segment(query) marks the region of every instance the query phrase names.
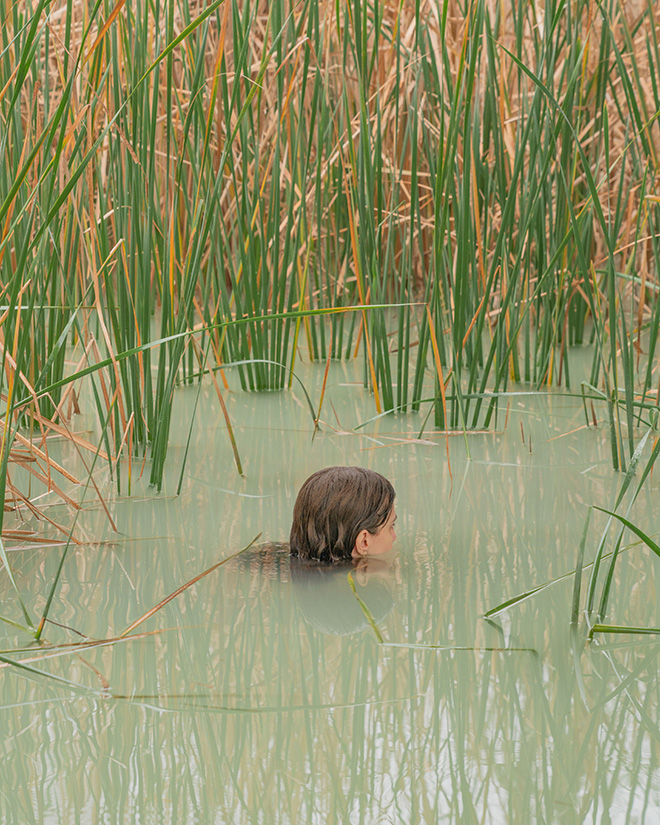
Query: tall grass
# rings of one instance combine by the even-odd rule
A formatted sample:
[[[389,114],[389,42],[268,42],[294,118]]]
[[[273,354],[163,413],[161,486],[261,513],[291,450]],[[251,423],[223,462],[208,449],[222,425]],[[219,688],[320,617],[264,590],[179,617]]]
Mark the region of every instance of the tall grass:
[[[104,453],[151,453],[151,482],[161,486],[175,385],[235,361],[243,389],[279,389],[289,385],[302,339],[315,359],[361,356],[377,410],[419,410],[435,375],[435,425],[467,429],[493,423],[497,396],[519,380],[537,386],[573,385],[572,345],[593,341],[593,367],[584,391],[607,408],[614,466],[625,470],[635,448],[635,426],[657,411],[658,261],[659,33],[650,1],[632,17],[627,3],[516,2],[507,8],[480,0],[421,0],[417,4],[217,1],[209,4],[158,0],[150,4],[37,0],[3,7],[0,37],[0,274],[4,417],[2,484],[16,434],[30,418],[60,420],[62,393],[87,369],[100,421],[108,419]],[[77,370],[66,369],[65,354],[73,343],[83,359]],[[346,306],[371,307],[370,311],[332,314]],[[217,387],[220,401],[228,380],[221,370]]]
[[[648,429],[637,446],[610,509],[593,504],[589,506],[578,548],[575,571],[561,575],[510,598],[487,611],[482,618],[490,620],[511,608],[571,578],[573,582],[571,625],[576,629],[582,612],[587,622],[589,638],[593,638],[594,633],[635,634],[660,634],[659,627],[638,627],[604,624],[611,599],[617,565],[624,551],[645,547],[660,558],[660,546],[639,527],[629,520],[630,512],[652,473],[660,451],[660,439],[657,437],[633,487],[633,481],[652,431]],[[608,519],[595,549],[595,553],[591,562],[585,563],[585,552],[588,544],[593,544],[593,532],[590,528],[593,511],[600,511],[607,515]],[[627,545],[623,545],[626,527],[640,541]],[[611,528],[616,525],[617,529],[615,539],[611,542]],[[586,578],[585,601],[582,602],[583,582]],[[625,514],[618,512],[625,503]]]

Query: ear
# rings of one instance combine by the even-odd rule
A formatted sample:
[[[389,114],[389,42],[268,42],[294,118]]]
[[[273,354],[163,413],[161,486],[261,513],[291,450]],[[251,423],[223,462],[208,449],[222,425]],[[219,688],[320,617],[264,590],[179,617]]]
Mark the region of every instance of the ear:
[[[361,556],[366,554],[368,550],[369,546],[369,535],[368,531],[364,528],[357,536],[353,553],[354,556]]]

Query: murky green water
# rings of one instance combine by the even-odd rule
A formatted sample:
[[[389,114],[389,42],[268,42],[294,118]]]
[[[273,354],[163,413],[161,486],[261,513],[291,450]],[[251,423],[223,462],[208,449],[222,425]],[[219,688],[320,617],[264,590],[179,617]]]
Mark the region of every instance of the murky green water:
[[[247,474],[238,478],[214,392],[203,389],[180,498],[174,495],[196,388],[181,391],[166,492],[155,497],[133,468],[133,500],[112,498],[109,507],[121,534],[114,535],[91,490],[76,533],[92,542],[71,550],[52,612],[46,640],[55,644],[114,637],[178,587],[261,534],[272,541],[286,540],[296,491],[308,474],[328,464],[362,464],[389,476],[397,489],[398,539],[393,558],[354,572],[357,587],[386,641],[380,646],[350,590],[345,571],[318,574],[302,572],[277,550],[250,551],[209,574],[132,631],[139,635],[108,646],[5,654],[84,687],[77,689],[14,667],[0,669],[1,823],[491,823],[655,822],[660,814],[658,643],[621,635],[591,644],[569,630],[572,579],[552,586],[488,623],[480,617],[489,607],[573,569],[588,505],[612,506],[620,478],[612,474],[606,428],[585,428],[581,406],[556,396],[512,398],[505,431],[468,436],[449,439],[450,473],[445,439],[435,434],[415,443],[420,417],[384,418],[355,434],[351,429],[374,413],[354,366],[333,365],[323,415],[327,425],[311,443],[312,427],[300,391],[258,396],[236,392],[228,400]],[[656,561],[646,549],[635,546],[621,556],[608,619],[627,625],[658,625]],[[16,549],[11,556],[28,608],[39,615],[61,556],[61,548]],[[658,531],[657,473],[632,509],[633,519],[649,533]],[[20,610],[3,576],[1,613],[20,619]],[[28,639],[2,624],[1,648],[13,652]],[[301,374],[318,400],[322,369],[303,368]],[[595,516],[586,549],[590,561],[605,520]],[[72,517],[59,505],[48,514],[70,525]]]

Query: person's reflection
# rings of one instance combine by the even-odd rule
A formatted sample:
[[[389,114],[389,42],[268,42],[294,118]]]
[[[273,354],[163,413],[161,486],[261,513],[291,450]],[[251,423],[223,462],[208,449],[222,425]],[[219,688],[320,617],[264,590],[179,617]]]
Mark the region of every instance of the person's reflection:
[[[294,557],[290,559],[291,580],[296,600],[304,619],[314,628],[328,634],[345,635],[362,631],[369,626],[368,618],[350,586],[347,574],[352,575],[357,594],[377,624],[392,610],[394,604],[391,584],[393,576],[393,559],[387,554],[383,556],[358,558],[354,563],[328,565],[313,561],[305,561]]]

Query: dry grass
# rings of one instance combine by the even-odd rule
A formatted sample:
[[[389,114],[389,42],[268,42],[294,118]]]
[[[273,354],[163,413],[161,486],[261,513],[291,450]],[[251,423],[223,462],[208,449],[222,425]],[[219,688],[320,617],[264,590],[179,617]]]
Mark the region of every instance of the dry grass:
[[[8,307],[0,323],[8,417],[15,429],[28,395],[38,396],[39,427],[56,413],[67,378],[63,355],[66,339],[82,342],[90,365],[107,362],[94,378],[100,420],[108,416],[107,452],[154,449],[153,483],[161,484],[173,390],[177,380],[233,360],[254,360],[238,369],[245,388],[286,386],[295,359],[290,337],[300,325],[313,357],[327,359],[330,340],[323,319],[295,316],[298,310],[421,300],[429,309],[398,308],[394,322],[378,309],[351,322],[332,316],[333,357],[355,353],[363,343],[371,386],[384,409],[420,407],[427,370],[442,369],[449,390],[436,393],[436,424],[466,427],[481,424],[485,388],[503,392],[511,378],[542,384],[569,382],[569,344],[595,335],[597,354],[591,383],[610,397],[623,372],[628,395],[608,398],[613,422],[623,409],[630,427],[639,412],[630,398],[640,386],[642,403],[655,396],[657,312],[658,91],[652,82],[660,65],[658,27],[651,4],[612,2],[603,10],[585,2],[565,6],[421,0],[420,4],[264,3],[244,8],[234,4],[69,2],[4,5],[2,27],[0,110],[5,173],[0,177],[0,292]],[[234,325],[234,319],[288,313],[283,321]],[[612,424],[619,464],[625,464],[622,429]],[[633,360],[643,348],[652,361],[645,375]],[[432,358],[429,318],[439,346]],[[169,342],[151,351],[152,340],[173,337]],[[196,349],[185,342],[198,330]]]

